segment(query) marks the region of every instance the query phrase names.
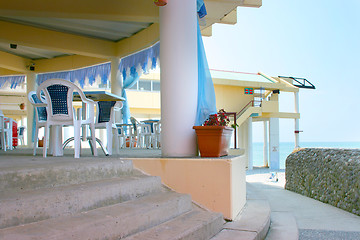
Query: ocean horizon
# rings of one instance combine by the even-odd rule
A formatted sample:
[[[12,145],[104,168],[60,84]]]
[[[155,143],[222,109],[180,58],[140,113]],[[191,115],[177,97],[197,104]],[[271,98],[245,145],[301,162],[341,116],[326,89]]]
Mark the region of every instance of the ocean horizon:
[[[300,147],[303,148],[360,148],[360,142],[300,142]],[[285,169],[285,162],[288,155],[291,154],[294,149],[294,142],[280,142],[280,169]],[[253,166],[256,167],[264,166],[263,155],[263,143],[261,142],[254,142],[253,145]]]

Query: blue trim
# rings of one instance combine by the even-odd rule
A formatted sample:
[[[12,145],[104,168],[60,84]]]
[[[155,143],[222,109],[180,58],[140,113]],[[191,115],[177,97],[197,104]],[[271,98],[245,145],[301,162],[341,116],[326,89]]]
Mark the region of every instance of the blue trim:
[[[207,14],[206,8],[203,0],[197,0],[197,12],[200,19],[206,16]]]
[[[45,73],[38,74],[36,82],[39,85],[45,81],[49,79],[63,79],[73,82],[78,81],[79,84],[81,88],[85,88],[84,87],[86,83],[86,79],[88,80],[87,84],[93,85],[95,82],[95,78],[98,76],[102,77],[101,78],[101,83],[106,85],[109,79],[109,77],[111,68],[111,64],[110,62],[102,64],[75,70],[57,72]]]
[[[138,80],[143,73],[147,74],[149,69],[155,69],[158,64],[160,55],[160,42],[157,43],[150,47],[134,54],[128,56],[122,59],[119,65],[119,70],[122,76],[123,81],[122,96],[125,99],[122,110],[123,120],[124,124],[129,122],[130,114],[129,105],[127,99],[126,93],[126,89],[128,89],[135,85]],[[149,65],[149,60],[151,60],[151,65]]]
[[[0,79],[0,88],[2,88],[6,86],[6,83],[9,83],[11,89],[14,89],[21,84],[23,84],[25,81],[25,77],[24,75],[20,75],[18,76],[1,76]]]

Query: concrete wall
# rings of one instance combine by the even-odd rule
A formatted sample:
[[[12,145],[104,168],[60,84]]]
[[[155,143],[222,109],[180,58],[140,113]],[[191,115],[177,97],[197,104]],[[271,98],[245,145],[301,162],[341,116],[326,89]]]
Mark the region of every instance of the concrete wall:
[[[160,176],[163,183],[178,192],[190,194],[193,201],[213,211],[222,213],[224,218],[232,220],[240,213],[246,202],[246,178],[245,167],[246,163],[244,157],[230,157],[212,158],[145,158],[131,159],[135,167],[153,176]]]
[[[360,149],[319,149],[313,148],[311,149],[303,149],[288,156],[286,160],[286,189],[290,190],[332,205],[350,212],[354,214],[360,215]]]

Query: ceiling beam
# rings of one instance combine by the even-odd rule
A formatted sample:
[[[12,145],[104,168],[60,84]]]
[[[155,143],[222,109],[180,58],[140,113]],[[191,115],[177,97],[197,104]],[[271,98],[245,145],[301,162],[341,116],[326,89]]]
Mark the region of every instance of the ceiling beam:
[[[9,75],[18,75],[23,74],[23,72],[15,71],[14,71],[0,67],[0,76]],[[0,61],[1,63],[1,58]]]
[[[35,65],[36,73],[51,72],[62,71],[76,69],[86,67],[103,63],[109,61],[108,59],[96,58],[78,55],[70,55],[72,56],[68,56],[58,57],[50,59],[46,59],[34,60]]]
[[[16,72],[27,72],[26,67],[29,62],[27,59],[20,57],[4,52],[0,51],[0,68],[2,68]]]
[[[107,58],[115,56],[115,43],[108,41],[91,38],[48,30],[2,21],[0,21],[0,41],[9,42],[31,47],[44,49],[61,52],[72,54],[77,54],[87,56],[103,58]]]
[[[39,0],[17,0],[15,1],[0,1],[0,15],[7,16],[26,16],[41,17],[64,18],[82,19],[105,20],[122,21],[145,22],[159,22],[159,8],[154,4],[152,0],[108,0],[104,1],[94,0],[63,0],[59,1]]]
[[[117,48],[116,55],[119,57],[124,57],[131,54],[141,50],[154,44],[155,43],[160,40],[160,26],[158,23],[154,23],[149,27],[141,31],[129,38],[122,40],[117,43]]]

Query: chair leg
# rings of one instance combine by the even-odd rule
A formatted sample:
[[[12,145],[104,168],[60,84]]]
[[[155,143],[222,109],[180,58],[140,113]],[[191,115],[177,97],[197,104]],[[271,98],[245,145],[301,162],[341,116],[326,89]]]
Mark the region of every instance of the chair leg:
[[[98,156],[96,145],[95,129],[95,125],[94,124],[90,124],[90,128],[91,136],[93,144],[93,152],[94,156]]]
[[[7,133],[3,132],[3,136],[2,145],[3,150],[6,151],[7,149]]]
[[[49,134],[50,126],[46,125],[45,128],[44,133],[45,137],[44,135],[43,150],[43,157],[46,158],[47,156],[47,150],[48,144]]]
[[[3,131],[1,134],[1,140],[2,148],[5,152],[6,150],[6,145],[5,138],[5,134]]]
[[[115,143],[116,154],[119,154],[120,143],[119,142],[119,136],[118,132],[116,128],[114,130],[111,126],[111,130],[113,134],[113,138]],[[115,134],[114,133],[115,130]],[[114,137],[115,136],[115,139]]]
[[[39,129],[37,126],[35,129],[34,145],[33,153],[34,157],[36,155],[36,151],[38,144],[38,133]],[[27,141],[30,142],[30,139]]]
[[[106,125],[107,137],[107,150],[109,155],[111,156],[112,154],[112,145],[113,145],[112,143],[113,139],[112,128],[111,124],[107,123]]]
[[[75,120],[74,123],[74,158],[79,158],[80,156],[80,125],[81,125],[79,120]]]

